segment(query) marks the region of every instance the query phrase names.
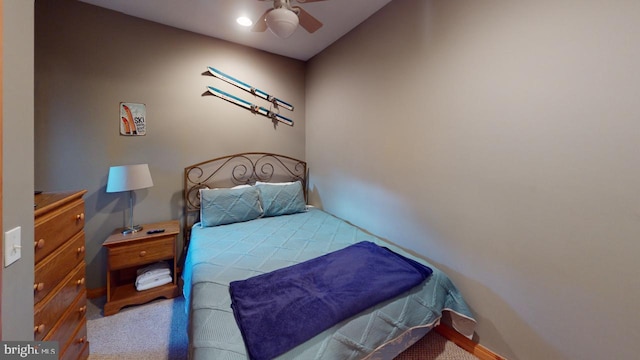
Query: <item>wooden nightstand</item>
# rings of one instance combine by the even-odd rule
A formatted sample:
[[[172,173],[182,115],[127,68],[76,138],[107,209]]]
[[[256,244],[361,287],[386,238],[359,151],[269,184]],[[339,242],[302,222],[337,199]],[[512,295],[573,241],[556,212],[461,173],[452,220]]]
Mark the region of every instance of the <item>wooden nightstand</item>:
[[[177,236],[179,232],[179,225],[178,221],[163,222],[143,225],[143,230],[139,232],[125,235],[121,234],[122,229],[116,229],[102,245],[107,248],[108,255],[107,282],[107,300],[104,307],[104,315],[108,316],[116,313],[125,306],[142,304],[160,297],[173,298],[180,295],[180,290],[178,285],[177,264]],[[141,291],[136,291],[135,282],[137,269],[162,260],[168,260],[172,269],[172,282],[161,286]],[[165,229],[163,233],[148,234],[147,231],[155,229]]]

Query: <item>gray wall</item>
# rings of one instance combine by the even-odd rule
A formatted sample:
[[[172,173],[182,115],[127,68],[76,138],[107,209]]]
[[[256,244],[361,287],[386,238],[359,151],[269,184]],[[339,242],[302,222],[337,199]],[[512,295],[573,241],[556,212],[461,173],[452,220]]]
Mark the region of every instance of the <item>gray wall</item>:
[[[512,359],[576,359],[633,358],[640,352],[637,308],[640,286],[633,258],[639,251],[640,219],[637,156],[640,146],[639,73],[635,71],[640,55],[639,3],[631,2],[538,1],[525,3],[397,0],[308,64],[306,78],[303,64],[79,4],[57,2],[56,9],[35,9],[40,22],[35,29],[56,45],[38,45],[36,57],[36,187],[51,190],[87,188],[87,237],[90,287],[102,286],[104,269],[100,244],[113,227],[121,226],[126,199],[103,192],[109,165],[149,162],[157,186],[139,193],[135,216],[141,222],[180,217],[181,169],[187,164],[232,151],[267,150],[304,158],[305,152],[312,171],[312,202],[367,229],[421,254],[446,271],[463,292],[479,320],[478,337],[484,345]],[[28,104],[31,95],[23,87],[32,82],[28,71],[29,47],[30,1],[5,0],[4,229],[32,226],[30,189],[31,169]],[[267,121],[214,98],[200,98],[200,93],[211,80],[198,74],[211,64],[295,103],[295,128],[272,127]],[[32,281],[31,264],[24,258],[3,273],[3,337],[20,340],[31,336],[31,307],[17,289]],[[117,135],[117,105],[121,100],[148,104],[149,133],[144,138],[127,138]],[[13,114],[7,107],[8,88],[16,91]],[[15,36],[25,42],[7,47],[6,38]],[[7,64],[8,52],[24,61]]]
[[[305,138],[304,63],[131,17],[120,13],[73,1],[38,1],[36,5],[35,110],[35,187],[47,191],[87,189],[86,201],[87,285],[90,290],[105,286],[106,263],[102,243],[115,228],[123,226],[129,198],[126,193],[105,193],[109,166],[148,162],[154,183],[152,188],[136,191],[135,221],[141,223],[181,218],[183,174],[185,166],[230,153],[250,151],[268,151],[305,159]],[[282,113],[294,119],[294,127],[280,123],[276,128],[270,120],[213,96],[202,96],[208,84],[267,107],[268,103],[210,76],[200,75],[211,65],[295,105],[294,113],[281,109]],[[145,103],[147,112],[147,135],[138,137],[119,136],[119,102]]]
[[[8,341],[33,339],[33,250],[33,176],[33,129],[34,107],[33,83],[34,79],[33,66],[34,2],[21,0],[3,0],[3,60],[3,137],[2,141],[3,151],[2,227],[3,233],[16,227],[21,227],[21,258],[2,270],[2,340]]]
[[[477,332],[482,344],[511,359],[632,359],[640,354],[640,311],[640,279],[637,275],[640,226],[640,109],[637,98],[640,93],[640,1],[452,1],[396,0],[307,64],[307,159],[311,166],[312,202],[321,203],[327,210],[426,257],[446,271],[462,291],[479,320]]]

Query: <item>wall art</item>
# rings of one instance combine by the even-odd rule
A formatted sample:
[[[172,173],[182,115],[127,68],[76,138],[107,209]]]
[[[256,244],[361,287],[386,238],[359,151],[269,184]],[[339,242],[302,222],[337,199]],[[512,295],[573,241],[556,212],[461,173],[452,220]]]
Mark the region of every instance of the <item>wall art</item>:
[[[211,75],[224,81],[228,83],[238,87],[254,95],[259,97],[272,103],[276,106],[282,107],[288,110],[293,111],[295,106],[287,102],[269,94],[259,89],[253,87],[248,84],[241,81],[226,74],[215,68],[211,67],[207,67],[209,75]]]
[[[207,85],[208,92],[207,93],[228,101],[249,110],[255,114],[259,114],[267,117],[275,121],[278,121],[286,124],[290,126],[294,124],[293,120],[286,117],[274,111],[261,106],[257,105],[233,95],[216,88]]]
[[[145,104],[122,102],[120,105],[120,134],[127,136],[140,136],[146,134],[146,108]]]

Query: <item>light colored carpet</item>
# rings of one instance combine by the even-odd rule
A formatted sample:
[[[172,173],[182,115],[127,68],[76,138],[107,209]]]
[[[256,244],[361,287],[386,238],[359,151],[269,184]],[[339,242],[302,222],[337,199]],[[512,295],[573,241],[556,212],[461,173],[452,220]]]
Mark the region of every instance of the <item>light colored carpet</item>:
[[[88,321],[87,328],[90,345],[90,353],[89,360],[186,360],[188,339],[186,332],[187,327],[184,309],[184,297],[179,297],[171,300],[159,299],[144,305],[124,308],[116,314],[106,317],[102,316],[102,308],[106,298],[89,299],[87,315]],[[477,360],[477,358],[435,332],[432,331],[410,348],[398,356],[394,360]]]
[[[396,357],[394,360],[478,360],[478,358],[459,347],[454,343],[446,339],[435,331],[431,331],[415,344]]]
[[[104,297],[89,300],[87,315],[88,319],[87,326],[88,336],[90,343],[90,353],[89,360],[158,360],[162,359],[179,360],[187,360],[187,348],[188,340],[186,332],[187,328],[183,297],[169,300],[159,299],[144,305],[124,308],[116,314],[106,317],[102,316],[102,308],[105,301]]]

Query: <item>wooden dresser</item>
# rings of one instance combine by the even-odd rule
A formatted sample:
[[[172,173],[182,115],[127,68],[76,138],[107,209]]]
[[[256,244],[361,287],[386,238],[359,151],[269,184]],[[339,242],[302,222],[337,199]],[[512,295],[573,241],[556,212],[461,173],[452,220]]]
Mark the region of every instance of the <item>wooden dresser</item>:
[[[35,195],[35,236],[34,327],[34,341],[58,341],[60,355],[59,359],[67,360],[76,359],[87,359],[89,355],[89,343],[87,339],[86,318],[87,303],[85,281],[85,267],[84,202],[82,198],[86,190],[72,192],[56,193],[44,193]]]

